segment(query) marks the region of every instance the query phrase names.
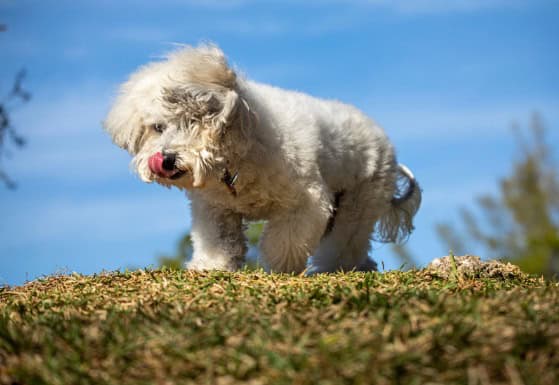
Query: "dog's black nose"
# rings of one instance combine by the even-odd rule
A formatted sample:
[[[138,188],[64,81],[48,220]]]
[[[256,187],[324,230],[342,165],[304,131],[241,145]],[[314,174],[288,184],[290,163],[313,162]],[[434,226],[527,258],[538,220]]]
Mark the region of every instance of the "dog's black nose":
[[[175,164],[176,162],[176,155],[172,153],[164,153],[163,156],[162,168],[167,171],[171,171],[175,170],[176,166]]]

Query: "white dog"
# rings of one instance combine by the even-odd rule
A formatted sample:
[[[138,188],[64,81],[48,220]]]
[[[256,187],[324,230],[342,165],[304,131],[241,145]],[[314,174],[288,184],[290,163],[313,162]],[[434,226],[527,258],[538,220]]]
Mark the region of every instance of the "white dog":
[[[396,161],[394,150],[382,129],[356,108],[336,101],[328,101],[254,82],[237,76],[220,49],[212,45],[184,47],[160,61],[141,68],[125,83],[104,124],[115,143],[133,154],[133,164],[142,180],[187,190],[192,204],[192,234],[194,253],[186,268],[200,270],[208,269],[237,270],[243,263],[247,248],[243,231],[243,220],[267,220],[260,244],[261,262],[272,271],[317,273],[352,269],[373,270],[377,266],[368,256],[371,235],[380,241],[400,241],[413,230],[412,219],[420,205],[421,192],[411,172]]]

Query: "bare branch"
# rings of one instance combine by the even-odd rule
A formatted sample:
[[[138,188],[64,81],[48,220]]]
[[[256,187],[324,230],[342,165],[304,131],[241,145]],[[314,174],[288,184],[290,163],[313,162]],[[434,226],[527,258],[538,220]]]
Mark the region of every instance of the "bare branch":
[[[2,103],[0,103],[0,181],[9,189],[16,189],[16,184],[15,183],[2,168],[1,162],[8,149],[8,143],[10,143],[17,148],[23,147],[26,143],[26,139],[16,131],[16,130],[12,125],[8,109],[8,103],[19,100],[23,103],[29,102],[31,94],[23,88],[23,81],[26,75],[26,71],[22,68],[16,75],[12,89]],[[0,32],[2,26],[0,24]]]

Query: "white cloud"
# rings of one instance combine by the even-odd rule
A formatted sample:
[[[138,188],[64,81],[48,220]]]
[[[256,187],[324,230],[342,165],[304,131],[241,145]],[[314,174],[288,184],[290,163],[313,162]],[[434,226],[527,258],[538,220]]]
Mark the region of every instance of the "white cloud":
[[[132,26],[120,27],[107,31],[108,36],[135,42],[170,42],[183,39],[186,31],[190,35],[202,36],[213,33],[225,33],[243,36],[265,36],[270,37],[288,35],[320,35],[326,33],[357,28],[370,21],[371,12],[379,10],[395,12],[402,15],[412,15],[458,13],[482,11],[494,9],[505,9],[522,7],[548,0],[535,0],[531,2],[524,0],[311,0],[303,3],[292,0],[268,0],[210,1],[194,0],[188,1],[164,0],[157,3],[151,1],[133,2],[137,6],[150,7],[155,5],[171,7],[175,6],[186,11],[188,7],[215,12],[210,23],[195,19],[190,20],[184,24],[171,26],[167,25],[161,28]],[[253,5],[267,3],[281,6],[294,12],[304,6],[305,12],[312,13],[313,17],[303,22],[292,17],[273,17],[250,10]],[[240,12],[226,12],[234,10]]]
[[[72,60],[82,59],[86,57],[89,53],[89,51],[85,46],[79,45],[77,46],[69,46],[64,48],[63,50],[63,54],[65,58]]]
[[[135,26],[129,25],[127,26],[120,26],[107,30],[107,36],[112,39],[118,39],[135,42],[166,42],[174,40],[178,34],[173,28],[171,29],[166,25],[163,27]]]
[[[20,133],[28,139],[28,145],[20,151],[14,152],[14,158],[9,162],[9,175],[21,182],[38,178],[57,178],[61,180],[87,181],[100,180],[119,175],[125,176],[129,175],[128,166],[130,158],[127,153],[113,145],[108,135],[103,130],[101,125],[111,100],[111,91],[112,87],[102,82],[89,82],[81,85],[74,85],[71,90],[51,88],[44,88],[36,94],[31,102],[23,106],[12,114],[14,124]]]
[[[148,0],[122,0],[116,3],[111,0],[94,0],[94,4],[103,4],[103,6],[109,6],[114,5],[119,6],[123,4],[127,4],[131,7],[139,6],[146,7],[159,8],[162,6],[186,6],[211,9],[216,10],[227,10],[244,6],[252,3],[258,0],[181,0],[160,0],[156,2]]]
[[[476,105],[468,107],[444,105],[442,101],[430,101],[419,98],[415,101],[403,100],[399,103],[377,100],[364,103],[369,107],[364,110],[387,130],[390,136],[397,141],[438,140],[458,140],[466,138],[493,138],[501,136],[509,136],[512,123],[520,123],[525,126],[531,116],[534,112],[539,112],[545,120],[553,122],[559,121],[559,101],[539,100],[516,101],[509,103]]]
[[[101,123],[104,118],[117,86],[100,80],[90,80],[80,84],[69,84],[64,87],[41,86],[33,95],[33,100],[12,113],[13,119],[18,128],[24,135],[28,134],[34,137],[65,137],[77,135],[81,135],[85,132],[101,132]]]
[[[531,4],[526,0],[354,0],[353,3],[388,9],[403,13],[411,14],[440,13],[468,12],[479,11],[490,9],[507,8],[511,8]],[[533,3],[538,1],[531,1]]]
[[[134,2],[134,6],[149,7],[158,6],[169,11],[184,12],[187,16],[189,11],[196,7],[198,12],[209,12],[211,22],[207,21],[209,15],[203,15],[198,18],[193,18],[184,23],[166,23],[159,26],[147,25],[143,26],[131,25],[114,27],[101,32],[109,39],[117,39],[136,43],[141,42],[161,43],[184,42],[185,38],[191,43],[195,43],[200,39],[218,33],[245,37],[316,36],[343,31],[360,29],[371,22],[371,16],[380,11],[392,12],[405,17],[428,14],[440,14],[478,12],[495,9],[512,9],[549,1],[547,0],[480,0],[310,0],[304,3],[292,0],[267,0],[211,1],[193,0],[189,1],[163,0],[162,2],[144,1]],[[278,8],[276,16],[261,11],[260,7],[254,9],[250,8],[263,3],[274,4]],[[313,16],[309,18],[301,19],[288,14],[297,14],[305,13]]]
[[[41,203],[36,202],[18,205],[16,200],[12,206],[3,209],[3,220],[0,224],[3,236],[2,247],[13,247],[22,246],[29,242],[62,241],[66,239],[95,241],[128,240],[140,240],[145,236],[166,234],[168,233],[179,234],[190,227],[187,198],[179,190],[170,191],[160,188],[147,194],[137,191],[112,197],[51,199]]]
[[[307,5],[317,6],[332,5],[365,7],[371,9],[385,9],[408,14],[441,13],[466,12],[481,11],[491,9],[499,9],[514,8],[548,2],[551,0],[439,0],[309,0],[303,3]],[[176,0],[164,0],[163,3],[167,5],[185,5],[216,10],[226,10],[236,8],[247,8],[257,4],[267,3],[294,6],[298,6],[302,4],[299,0],[239,0],[233,1],[221,0],[189,0],[180,2]],[[145,4],[154,4],[149,1]]]
[[[68,140],[41,140],[41,138],[31,138],[28,146],[14,156],[14,161],[9,162],[8,172],[15,178],[23,182],[27,179],[31,180],[39,178],[65,180],[94,182],[104,180],[118,176],[133,178],[132,172],[128,167],[130,159],[127,153],[113,145],[108,138],[104,140]],[[98,132],[97,136],[102,136],[103,132]]]
[[[330,13],[320,12],[315,13],[312,18],[303,22],[293,18],[276,18],[260,17],[256,18],[228,16],[218,20],[218,21],[210,26],[203,26],[204,29],[209,28],[217,32],[223,32],[246,36],[266,36],[270,37],[287,35],[306,36],[311,36],[340,31],[354,29],[361,26],[365,23],[369,22],[367,15],[358,10],[350,8],[344,8],[334,14]]]
[[[437,212],[443,217],[450,212],[455,211],[460,207],[467,206],[473,204],[478,196],[496,193],[498,186],[498,175],[489,175],[497,172],[493,169],[477,178],[465,179],[461,179],[459,176],[463,170],[456,169],[454,170],[446,170],[446,174],[439,174],[440,180],[435,184],[423,190],[422,210],[427,213],[436,214]]]
[[[285,62],[281,62],[269,61],[271,62],[250,66],[250,62],[245,65],[241,64],[239,67],[235,67],[238,74],[249,79],[271,84],[276,84],[285,81],[293,81],[293,79],[300,79],[304,80],[306,75],[313,70],[303,63]]]
[[[404,13],[434,13],[467,12],[497,8],[510,8],[545,2],[549,2],[550,0],[439,0],[308,0],[302,3],[306,6],[310,5],[315,7],[328,5],[353,6],[372,8],[382,8]],[[217,11],[224,11],[242,8],[250,8],[257,4],[264,4],[285,5],[293,7],[303,4],[298,0],[162,0],[158,2],[147,0],[129,0],[124,2],[134,6],[151,7],[171,6],[192,7]],[[106,0],[94,2],[104,6],[116,5],[111,1]],[[122,4],[122,1],[116,4]]]

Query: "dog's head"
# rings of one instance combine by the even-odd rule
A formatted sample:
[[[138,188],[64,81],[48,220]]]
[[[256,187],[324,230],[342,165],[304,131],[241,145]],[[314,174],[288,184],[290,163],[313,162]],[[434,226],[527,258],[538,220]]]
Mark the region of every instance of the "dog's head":
[[[216,46],[204,45],[195,48],[187,47],[170,54],[164,61],[152,63],[138,70],[120,89],[120,93],[104,123],[104,127],[111,135],[115,143],[130,152],[134,156],[132,164],[143,181],[150,182],[154,181],[167,186],[174,185],[183,188],[202,187],[209,176],[217,176],[227,168],[230,162],[234,162],[248,150],[247,132],[250,121],[249,107],[239,94],[236,74],[228,65],[224,54]]]

